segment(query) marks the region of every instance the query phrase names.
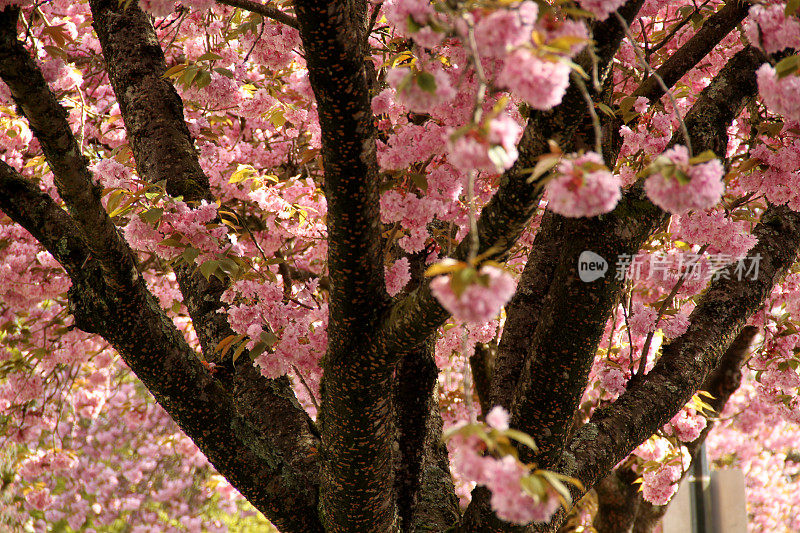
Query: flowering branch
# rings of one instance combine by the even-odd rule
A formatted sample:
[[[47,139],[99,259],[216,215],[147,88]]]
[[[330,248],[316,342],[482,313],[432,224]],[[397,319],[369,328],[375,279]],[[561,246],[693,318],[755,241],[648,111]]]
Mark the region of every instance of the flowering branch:
[[[40,70],[17,37],[18,9],[10,8],[0,13],[0,76],[8,86],[12,96],[29,123],[41,145],[49,166],[54,174],[56,186],[72,217],[87,237],[86,241],[94,256],[102,266],[105,280],[116,289],[125,290],[135,283],[139,275],[132,252],[120,235],[102,205],[78,144],[67,121],[67,113],[50,90]]]
[[[742,329],[750,316],[763,306],[773,287],[794,263],[800,250],[800,214],[783,207],[770,206],[753,232],[759,239],[749,255],[760,258],[757,279],[739,279],[733,272],[735,265],[726,266],[728,277],[722,276],[713,282],[691,315],[689,330],[662,348],[662,356],[650,373],[632,380],[628,389],[613,404],[599,409],[568,444],[556,470],[580,479],[588,489],[637,446],[672,418],[696,392],[709,374],[718,364],[723,353]]]
[[[591,219],[566,219],[557,215],[543,220],[527,265],[523,273],[517,295],[507,309],[508,321],[500,344],[492,390],[498,401],[512,402],[512,426],[539,437],[541,452],[535,459],[546,469],[559,461],[608,315],[622,288],[622,281],[601,279],[588,283],[581,281],[575,268],[580,252],[589,249],[609,259],[623,253],[635,254],[646,238],[668,219],[668,215],[645,197],[640,183],[628,190],[614,211],[602,217]],[[739,112],[747,100],[756,94],[755,73],[763,54],[749,47],[735,55],[702,93],[684,120],[695,146],[722,154],[727,144],[727,126]],[[479,490],[465,516],[467,520],[492,520],[487,496]],[[564,323],[574,324],[575,335],[563,335]],[[551,249],[558,257],[548,264],[543,258]],[[535,280],[538,286],[534,288],[527,284]],[[556,265],[570,265],[561,270]],[[540,268],[541,273],[528,272]]]

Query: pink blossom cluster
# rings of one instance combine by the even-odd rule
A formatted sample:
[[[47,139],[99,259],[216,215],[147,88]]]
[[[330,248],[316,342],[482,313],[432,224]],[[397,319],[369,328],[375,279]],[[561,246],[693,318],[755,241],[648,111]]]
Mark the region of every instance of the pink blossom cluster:
[[[615,11],[625,3],[624,0],[580,0],[579,4],[581,8],[587,10],[600,20],[605,20],[609,15]]]
[[[529,474],[529,470],[514,457],[507,455],[497,458],[483,453],[483,443],[475,437],[462,437],[457,435],[448,441],[452,450],[451,459],[459,475],[474,483],[486,486],[492,493],[490,503],[497,516],[506,521],[517,524],[547,521],[559,507],[560,503],[553,489],[548,490],[548,497],[542,500],[526,492],[521,485],[522,479]],[[502,431],[508,429],[509,415],[501,406],[496,406],[486,415],[486,422],[489,427]]]
[[[764,144],[753,147],[750,151],[751,158],[756,160],[761,164],[738,179],[740,186],[746,191],[753,192],[757,191],[763,192],[769,201],[776,204],[787,204],[792,210],[800,210],[800,194],[798,190],[800,183],[800,141],[788,137],[789,142],[783,145],[775,147]]]
[[[674,416],[665,428],[665,433],[669,435],[673,434],[683,442],[691,442],[698,438],[707,424],[707,418],[690,407],[685,407]]]
[[[251,49],[250,58],[256,63],[262,65],[273,71],[279,71],[288,67],[299,57],[296,51],[301,47],[300,33],[294,28],[267,19],[263,21],[261,30],[244,34],[241,38],[241,44]]]
[[[621,197],[620,184],[619,178],[609,171],[605,166],[601,155],[594,152],[588,152],[581,155],[573,154],[563,159],[557,167],[557,176],[547,182],[548,208],[554,212],[569,217],[591,217],[610,212],[614,208]]]
[[[399,240],[400,246],[409,253],[416,253],[422,250],[429,235],[426,227],[434,218],[439,213],[443,211],[443,205],[441,201],[425,197],[421,198],[411,193],[401,193],[395,190],[389,190],[381,196],[381,220],[386,223],[400,222],[407,234]]]
[[[512,9],[498,9],[481,18],[475,26],[474,35],[480,54],[486,56],[503,57],[508,50],[521,46],[530,42],[532,32],[538,16],[538,6],[533,1],[523,1]]]
[[[655,505],[663,505],[667,503],[677,491],[679,481],[683,472],[681,464],[669,463],[671,464],[665,464],[653,471],[645,471],[642,476],[642,495],[645,500]]]
[[[478,271],[478,279],[470,283],[459,296],[453,291],[450,276],[438,276],[430,282],[431,291],[443,307],[457,319],[469,323],[477,323],[489,321],[495,317],[503,306],[509,301],[516,288],[516,283],[513,277],[503,269],[488,265],[484,265]]]
[[[173,13],[175,6],[175,0],[139,0],[139,6],[142,10],[146,11],[155,17],[165,17]]]
[[[397,101],[411,111],[422,113],[428,112],[435,107],[448,102],[455,97],[456,91],[451,82],[449,75],[445,71],[438,68],[427,69],[420,71],[416,71],[406,68],[393,68],[386,73],[386,81],[396,92]]]
[[[692,210],[707,209],[714,206],[720,199],[724,191],[724,184],[722,180],[724,172],[722,165],[718,159],[698,164],[690,164],[688,152],[686,146],[679,145],[664,152],[662,157],[670,161],[676,170],[685,174],[689,183],[681,183],[680,178],[675,175],[667,177],[661,172],[650,175],[645,184],[645,190],[649,198],[657,205],[663,209],[672,213],[679,214]]]
[[[449,162],[455,167],[465,172],[472,170],[494,173],[505,170],[511,167],[518,156],[516,144],[521,135],[522,129],[518,122],[509,115],[504,113],[491,121],[486,132],[474,128],[465,132],[456,131],[451,133],[448,143],[448,154]]]
[[[539,57],[535,52],[525,48],[518,48],[505,57],[505,66],[498,76],[497,81],[511,92],[517,95],[535,109],[543,110],[552,108],[560,103],[569,84],[570,68],[567,63],[556,59]]]
[[[401,29],[408,29],[408,22],[410,17],[417,25],[424,25],[434,13],[434,9],[430,2],[423,0],[387,0],[382,4],[383,14],[389,23]]]
[[[130,168],[113,159],[101,159],[90,166],[94,179],[105,188],[122,188],[127,189],[131,187],[133,183],[133,174]]]
[[[380,139],[377,143],[378,153],[378,161],[382,169],[388,170],[405,168],[418,161],[424,161],[430,157],[442,154],[444,150],[447,132],[445,128],[432,122],[427,122],[423,125],[418,125],[411,123],[396,128],[385,144]]]
[[[393,263],[390,267],[386,268],[385,279],[387,293],[391,296],[397,295],[407,284],[411,280],[410,269],[410,264],[407,257],[402,257]]]
[[[779,79],[774,68],[766,62],[757,70],[758,89],[768,108],[772,111],[796,122],[800,121],[800,109],[798,109],[797,102],[800,97],[800,75],[789,75]],[[800,22],[798,22],[797,36],[800,40]]]
[[[476,344],[480,343],[485,344],[491,342],[495,339],[498,332],[499,321],[495,319],[484,322],[476,322],[468,323],[458,322],[452,318],[440,330],[435,347],[435,360],[439,369],[449,374],[461,373],[463,362],[463,357],[471,357],[474,353]],[[443,383],[443,389],[451,388],[449,384]]]
[[[620,133],[623,139],[623,144],[620,152],[620,156],[627,157],[634,156],[641,151],[644,155],[651,156],[661,153],[666,147],[672,135],[673,129],[672,123],[673,117],[664,113],[654,113],[648,120],[642,121],[637,125],[635,130],[626,124],[620,128]],[[640,105],[638,109],[643,109]]]
[[[769,54],[781,51],[787,48],[800,48],[800,21],[794,16],[786,16],[786,3],[774,3],[770,5],[753,5],[750,9],[744,26],[746,36],[751,43],[760,47]]]
[[[683,241],[701,245],[708,244],[708,250],[709,254],[727,255],[734,259],[744,257],[757,240],[755,236],[750,233],[750,223],[745,220],[734,220],[732,216],[727,216],[723,210],[709,210],[707,211],[696,211],[692,213],[681,215],[674,227],[673,234]]]
[[[234,332],[249,336],[248,348],[252,349],[265,333],[276,335],[277,340],[254,360],[265,377],[276,378],[286,374],[295,375],[299,372],[316,395],[321,375],[319,360],[326,350],[327,305],[317,305],[311,310],[305,308],[307,302],[315,304],[313,295],[317,284],[316,280],[292,295],[295,302],[284,300],[282,287],[275,284],[262,284],[249,280],[241,280],[233,284],[222,296],[222,300],[230,305],[227,310],[228,320]],[[306,397],[308,392],[304,390],[300,394]]]

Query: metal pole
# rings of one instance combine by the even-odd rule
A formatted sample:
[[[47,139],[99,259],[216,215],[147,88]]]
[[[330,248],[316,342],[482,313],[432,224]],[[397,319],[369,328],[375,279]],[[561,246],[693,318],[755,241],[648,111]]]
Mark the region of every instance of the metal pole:
[[[710,477],[709,466],[707,458],[705,444],[702,444],[697,451],[692,462],[692,474],[690,478],[692,490],[691,489],[693,533],[712,533],[711,520],[711,503],[709,491],[710,481]]]

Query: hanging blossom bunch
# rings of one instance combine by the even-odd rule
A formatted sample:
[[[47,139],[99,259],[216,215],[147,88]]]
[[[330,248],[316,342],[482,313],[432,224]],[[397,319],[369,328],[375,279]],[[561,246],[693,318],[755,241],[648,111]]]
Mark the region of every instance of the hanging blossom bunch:
[[[496,317],[500,310],[510,299],[516,288],[516,282],[510,274],[501,268],[487,264],[478,269],[468,266],[464,263],[450,261],[434,265],[425,274],[437,276],[430,282],[431,291],[444,308],[457,319],[469,323],[479,323],[488,321]],[[449,275],[435,275],[441,272],[449,272]]]
[[[646,194],[656,205],[669,212],[679,214],[694,210],[708,209],[718,203],[724,191],[724,183],[722,179],[724,172],[722,165],[712,154],[708,157],[689,158],[688,149],[681,144],[666,151],[656,159],[649,170],[650,174],[645,183]]]
[[[588,152],[580,155],[573,154],[565,158],[559,163],[555,176],[547,182],[548,206],[553,212],[569,217],[592,217],[612,211],[621,197],[620,181],[619,177],[610,172],[604,164],[601,155],[594,152]]]
[[[464,478],[490,489],[492,493],[491,504],[498,517],[506,521],[517,524],[548,521],[560,506],[563,499],[568,498],[569,494],[563,482],[571,482],[564,476],[545,477],[519,462],[510,441],[517,440],[523,445],[535,449],[535,443],[526,435],[509,428],[509,415],[501,406],[496,406],[486,414],[486,425],[478,424],[461,425],[451,428],[446,436],[448,442],[454,450],[452,460],[458,474]]]
[[[775,68],[768,64],[764,64],[757,70],[757,78],[759,89],[768,108],[775,113],[781,115],[796,122],[800,122],[800,107],[796,104],[800,98],[800,75],[779,76]]]
[[[771,5],[754,5],[750,8],[745,25],[745,34],[752,44],[761,48],[768,53],[780,52],[786,49],[800,50],[800,19],[796,16],[790,15],[784,2]],[[757,72],[759,91],[769,109],[773,112],[795,121],[800,121],[800,112],[796,103],[800,95],[800,63],[797,56],[788,56],[774,66],[767,63],[761,66]]]

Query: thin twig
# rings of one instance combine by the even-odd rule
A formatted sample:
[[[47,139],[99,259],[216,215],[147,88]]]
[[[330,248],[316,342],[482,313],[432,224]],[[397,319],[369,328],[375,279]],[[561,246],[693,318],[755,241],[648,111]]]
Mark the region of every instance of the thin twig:
[[[688,153],[690,159],[693,157],[693,152],[689,133],[685,123],[678,111],[677,102],[661,76],[650,66],[636,42],[627,23],[619,13],[613,12],[630,42],[640,63],[648,74],[654,77],[671,102],[675,116],[678,120]]]
[[[574,82],[581,93],[587,105],[587,108],[591,118],[594,132],[595,152],[602,157],[602,129],[599,118],[596,112],[593,100],[584,82],[577,73],[573,72],[572,77]]]
[[[662,303],[658,312],[653,331],[649,332],[642,350],[639,368],[636,375],[643,375],[645,370],[648,352],[655,332],[658,328],[659,323],[667,309],[681,288],[686,278],[688,270],[683,272],[667,297]],[[701,247],[697,255],[700,256],[705,252],[709,245],[707,244]]]
[[[297,367],[292,363],[292,368],[300,381],[308,393],[311,401],[318,413],[322,412],[313,392],[308,384]]]
[[[466,20],[468,27],[468,38],[470,50],[472,54],[472,59],[479,82],[478,89],[476,93],[473,114],[473,121],[476,125],[480,124],[482,117],[482,108],[488,85],[487,79],[480,60],[472,20]],[[474,186],[476,171],[470,170],[468,178],[467,190],[468,198],[468,210],[470,229],[470,246],[468,256],[470,264],[474,262],[477,256],[480,244],[477,228],[477,222],[474,203]]]
[[[250,0],[217,0],[218,3],[242,9],[256,13],[275,21],[286,25],[299,30],[299,25],[296,18],[282,11],[275,7],[258,3]]]

